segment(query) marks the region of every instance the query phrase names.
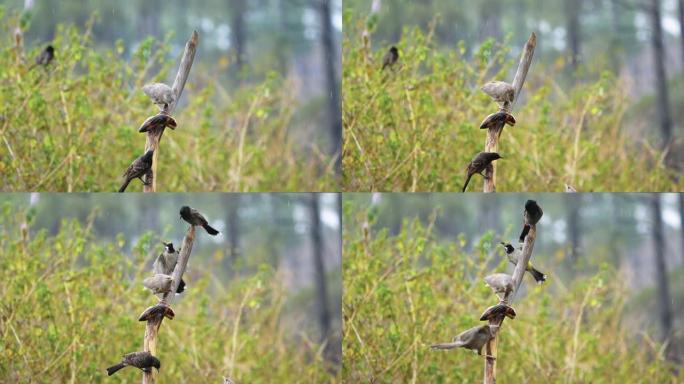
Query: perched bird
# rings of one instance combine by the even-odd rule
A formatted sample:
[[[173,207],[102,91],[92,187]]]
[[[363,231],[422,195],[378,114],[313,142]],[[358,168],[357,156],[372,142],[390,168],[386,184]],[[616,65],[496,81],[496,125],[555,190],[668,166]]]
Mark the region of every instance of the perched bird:
[[[565,192],[568,193],[576,193],[577,191],[572,185],[566,184],[565,185]]]
[[[175,316],[174,312],[167,304],[161,303],[154,306],[147,308],[139,317],[138,321],[145,321],[157,318],[158,317],[166,317],[172,320]]]
[[[505,300],[509,294],[513,291],[513,283],[512,278],[510,275],[502,273],[495,273],[484,278],[485,282],[497,295],[500,300]]]
[[[155,294],[163,294],[170,291],[173,280],[171,276],[164,274],[155,274],[155,275],[148,277],[143,280],[143,286],[151,291]]]
[[[153,366],[158,370],[160,369],[160,363],[159,359],[152,355],[148,352],[144,352],[135,352],[129,353],[124,355],[121,363],[117,364],[106,369],[109,376],[113,375],[117,371],[127,366],[132,366],[140,369],[145,372],[150,372]]]
[[[172,88],[167,85],[163,83],[153,83],[145,85],[142,89],[145,94],[152,99],[152,101],[160,107],[162,111],[167,111],[170,105],[175,101],[176,97],[175,93]]]
[[[196,210],[188,206],[183,206],[180,211],[181,218],[190,224],[194,226],[202,226],[206,231],[208,233],[213,236],[217,235],[220,232],[209,225],[207,220]]]
[[[174,118],[162,111],[158,114],[150,117],[146,119],[140,127],[138,131],[141,133],[146,132],[160,128],[168,127],[174,129],[178,126]]]
[[[163,243],[165,247],[163,252],[156,259],[153,264],[153,273],[158,274],[162,274],[171,275],[173,272],[177,263],[178,257],[178,252],[174,248],[172,243]],[[176,293],[180,294],[184,291],[186,284],[182,278],[181,279],[177,289]]]
[[[45,66],[49,65],[54,58],[55,54],[54,53],[55,51],[53,46],[49,45],[36,57],[35,62],[29,69],[29,70],[38,65]]]
[[[515,91],[512,85],[508,83],[501,81],[490,81],[480,88],[481,90],[488,95],[498,103],[499,103],[502,108],[508,108],[513,101],[515,96]]]
[[[480,355],[485,344],[494,336],[489,325],[482,325],[480,326],[474,327],[467,330],[456,336],[451,343],[444,343],[431,345],[430,347],[434,349],[452,349],[460,347],[476,351]]]
[[[513,127],[516,123],[515,119],[512,115],[504,111],[500,111],[495,113],[491,114],[484,119],[480,126],[480,129],[486,129],[491,128],[499,124],[507,124]]]
[[[398,50],[395,46],[391,46],[389,50],[385,55],[383,58],[383,65],[381,70],[383,70],[387,67],[391,67],[397,62],[399,58],[399,54]]]
[[[124,181],[118,192],[124,192],[129,184],[131,180],[138,178],[142,181],[144,185],[147,185],[141,177],[145,175],[151,170],[152,166],[153,158],[153,154],[154,150],[150,149],[143,155],[139,157],[131,163],[124,173],[123,172]]]
[[[479,152],[467,166],[467,175],[465,183],[461,192],[465,192],[468,184],[472,176],[477,173],[485,177],[482,173],[484,171],[490,166],[492,162],[503,157],[495,152]]]
[[[521,249],[516,249],[509,243],[500,242],[504,248],[510,263],[516,266],[521,256]],[[530,273],[538,284],[540,284],[546,281],[546,275],[541,272],[535,268],[532,264],[530,259],[527,266],[525,270]]]
[[[516,318],[516,313],[513,308],[503,303],[498,304],[487,308],[480,318],[480,321],[486,321],[495,318],[499,316],[504,315],[512,319]]]
[[[519,238],[519,242],[523,242],[529,231],[532,225],[536,225],[541,218],[543,214],[541,207],[533,200],[527,200],[523,216],[523,229]]]
[[[223,384],[234,384],[234,382],[231,378],[227,377],[223,377]]]

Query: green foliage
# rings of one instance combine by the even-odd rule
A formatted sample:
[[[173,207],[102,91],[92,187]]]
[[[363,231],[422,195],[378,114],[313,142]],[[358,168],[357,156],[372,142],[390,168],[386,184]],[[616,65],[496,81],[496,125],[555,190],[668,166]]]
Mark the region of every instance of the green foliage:
[[[482,43],[469,60],[463,42],[446,50],[439,50],[433,40],[434,23],[426,34],[419,28],[405,29],[398,45],[401,57],[396,69],[381,71],[381,59],[387,47],[377,46],[375,51],[360,37],[363,24],[346,27],[344,40],[343,97],[344,113],[343,188],[348,191],[459,191],[465,179],[465,167],[476,154],[484,150],[486,132],[478,128],[483,118],[497,110],[497,105],[478,88],[491,79],[512,81],[507,75],[519,61],[509,59],[508,42],[499,45],[490,39]],[[628,137],[624,125],[627,100],[619,80],[606,72],[596,82],[578,83],[572,89],[561,90],[550,69],[546,69],[534,61],[522,92],[523,99],[513,111],[517,121],[516,127],[505,127],[499,143],[499,152],[505,158],[497,162],[497,191],[563,191],[565,182],[582,191],[664,191],[679,190],[684,186],[662,162],[662,154],[647,139]],[[477,175],[469,190],[481,190],[481,179]]]
[[[433,231],[433,224],[423,225],[417,220],[406,220],[399,235],[391,238],[385,228],[376,233],[368,211],[345,208],[345,252],[343,262],[343,278],[345,289],[343,301],[344,330],[343,359],[343,378],[344,382],[410,383],[473,383],[482,381],[484,359],[471,351],[460,349],[441,351],[428,349],[430,344],[446,342],[465,329],[482,324],[478,319],[481,313],[499,300],[483,282],[485,275],[505,270],[506,258],[492,251],[492,232],[484,235],[470,252],[465,251],[468,239],[461,235],[453,241],[439,243]],[[524,291],[513,304],[518,316],[503,323],[498,341],[497,377],[500,382],[523,383],[563,383],[678,382],[671,365],[663,358],[660,346],[650,340],[647,332],[642,333],[624,325],[625,286],[610,267],[602,264],[595,275],[579,278],[569,285],[554,285],[553,271],[546,271],[551,274],[550,285],[536,286],[526,276],[523,283]],[[362,231],[347,232],[352,222]],[[637,338],[647,339],[648,343],[638,343]]]
[[[121,183],[121,174],[132,161],[142,153],[146,136],[137,132],[139,125],[149,116],[157,113],[157,109],[140,89],[147,82],[166,80],[176,69],[176,57],[170,57],[168,41],[158,42],[151,38],[143,39],[127,61],[124,57],[124,46],[121,42],[102,50],[93,50],[91,33],[94,22],[92,18],[83,30],[73,26],[58,25],[52,45],[56,48],[56,58],[50,66],[29,69],[42,46],[26,53],[10,39],[3,40],[0,58],[0,170],[4,190],[79,191],[116,191]],[[181,98],[181,104],[174,114],[179,126],[176,130],[167,129],[161,143],[156,179],[158,191],[239,191],[332,190],[336,184],[333,169],[334,162],[323,148],[328,144],[311,139],[308,125],[297,120],[300,107],[290,94],[291,81],[272,74],[259,84],[224,91],[206,70],[212,63],[203,63],[199,55]],[[3,23],[5,30],[19,21],[8,17]],[[140,182],[133,181],[130,191],[141,191]]]
[[[0,214],[0,284],[0,382],[24,383],[31,382],[106,382],[105,368],[119,361],[123,353],[142,349],[145,324],[137,321],[137,316],[157,301],[139,283],[148,272],[144,266],[155,256],[153,250],[159,243],[157,236],[146,232],[131,248],[132,257],[123,253],[126,240],[122,237],[116,242],[98,242],[91,230],[93,217],[84,226],[74,221],[62,221],[58,233],[53,236],[43,230],[32,234],[30,216],[26,213],[18,213],[7,203]],[[228,282],[220,280],[210,272],[222,261],[217,259],[210,265],[194,264],[193,269],[202,271],[201,278],[193,279],[191,289],[173,303],[176,319],[163,321],[157,344],[157,354],[161,361],[160,382],[208,383],[221,381],[222,375],[230,376],[238,382],[253,383],[287,382],[292,383],[330,383],[332,366],[323,360],[320,346],[313,342],[305,329],[292,336],[284,324],[302,324],[304,315],[295,309],[289,309],[284,288],[270,267],[262,266],[250,277],[234,277]],[[128,369],[116,374],[120,382],[140,382],[140,371]]]

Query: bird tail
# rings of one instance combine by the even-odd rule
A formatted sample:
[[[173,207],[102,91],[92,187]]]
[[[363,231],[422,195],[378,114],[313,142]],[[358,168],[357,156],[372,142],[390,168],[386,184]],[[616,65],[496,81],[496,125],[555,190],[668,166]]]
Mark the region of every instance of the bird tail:
[[[119,370],[125,367],[125,364],[121,363],[120,363],[106,369],[108,374],[109,377]]]
[[[535,268],[533,266],[529,265],[528,271],[534,278],[537,283],[540,284],[546,281],[546,275],[541,272]]]
[[[208,224],[204,224],[203,227],[210,235],[215,236],[219,233],[219,231],[215,229]]]
[[[127,178],[125,182],[122,185],[118,191],[119,193],[123,193],[125,191],[131,180]]]
[[[463,187],[462,192],[465,192],[468,184],[472,176],[472,174],[469,174],[467,177],[467,178]]]
[[[178,294],[182,293],[185,289],[186,284],[182,278],[181,279],[178,286],[176,293]]]
[[[432,349],[447,350],[456,348],[461,346],[461,344],[456,342],[451,342],[453,343],[446,343],[434,344],[429,347]]]
[[[525,224],[519,238],[519,242],[522,243],[529,232],[531,227],[530,226],[529,224]]]

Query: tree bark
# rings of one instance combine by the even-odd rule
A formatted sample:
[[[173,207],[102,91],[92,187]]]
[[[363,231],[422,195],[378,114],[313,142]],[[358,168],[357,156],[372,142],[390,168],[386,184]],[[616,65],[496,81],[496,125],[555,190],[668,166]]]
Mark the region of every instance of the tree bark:
[[[321,341],[324,342],[330,334],[330,328],[331,318],[328,301],[326,275],[323,257],[323,252],[322,231],[320,219],[320,211],[318,197],[317,193],[311,193],[309,197],[310,223],[310,232],[315,273],[315,278],[318,306],[319,320],[321,331]]]
[[[565,0],[566,27],[568,39],[568,47],[571,58],[570,61],[573,73],[577,70],[581,54],[581,35],[579,17],[580,11],[582,4],[582,0]]]
[[[665,56],[660,8],[661,4],[660,0],[651,0],[650,13],[652,37],[654,67],[656,78],[656,89],[659,121],[662,137],[662,149],[667,148],[671,141],[672,135],[672,129],[671,114],[669,104],[669,98],[665,65]]]
[[[658,302],[658,309],[663,336],[663,340],[667,340],[672,334],[672,313],[670,296],[669,291],[668,276],[665,255],[665,243],[661,211],[660,195],[656,193],[651,195],[651,211],[653,224],[652,231],[654,245],[654,249]]]

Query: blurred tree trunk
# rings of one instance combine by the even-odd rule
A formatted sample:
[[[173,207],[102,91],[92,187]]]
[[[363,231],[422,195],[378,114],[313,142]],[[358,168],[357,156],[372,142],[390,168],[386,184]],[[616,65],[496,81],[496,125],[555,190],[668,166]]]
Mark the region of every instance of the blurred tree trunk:
[[[662,219],[661,208],[660,195],[654,192],[651,196],[651,206],[653,226],[653,239],[655,250],[655,262],[659,315],[664,339],[671,337],[672,325],[672,311],[669,291],[668,276],[665,255],[665,243]]]
[[[658,112],[663,143],[662,148],[666,148],[670,143],[672,135],[672,127],[667,84],[667,78],[664,61],[665,61],[665,56],[660,9],[661,4],[659,0],[651,0],[650,12],[652,45],[653,58],[656,77],[656,90],[657,96]]]
[[[320,212],[318,196],[315,192],[309,195],[310,223],[313,261],[314,261],[315,279],[320,328],[321,328],[321,341],[325,341],[329,335],[331,319],[328,303],[326,274],[325,271],[323,256],[323,250],[322,229],[320,219]]]
[[[337,47],[335,43],[334,32],[332,24],[332,16],[329,0],[316,0],[318,7],[318,11],[321,23],[321,42],[323,50],[323,62],[326,80],[326,85],[328,100],[328,117],[330,126],[331,146],[331,152],[336,158],[336,164],[335,168],[337,175],[341,175],[341,143],[342,135],[341,112],[340,97],[337,79]]]
[[[234,265],[238,258],[239,253],[240,229],[239,208],[241,203],[242,195],[235,193],[225,193],[224,197],[228,215],[226,222],[227,224],[227,234],[229,246],[229,252],[228,259],[231,265],[226,265],[227,269]]]
[[[567,221],[569,238],[570,248],[570,257],[572,264],[576,263],[579,256],[579,250],[581,239],[581,223],[580,219],[581,199],[582,194],[564,194],[567,212]]]
[[[582,0],[564,0],[565,6],[566,26],[568,47],[570,55],[570,62],[573,73],[577,70],[581,54],[581,35],[579,18],[580,10],[582,6]]]
[[[236,64],[239,73],[245,63],[245,58],[247,34],[245,19],[247,11],[247,4],[246,0],[230,0],[231,12],[231,23],[230,25],[233,48],[236,55]]]

